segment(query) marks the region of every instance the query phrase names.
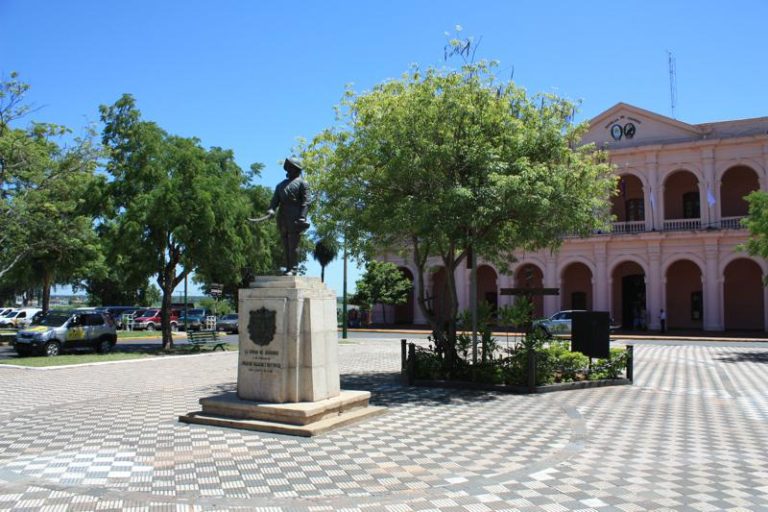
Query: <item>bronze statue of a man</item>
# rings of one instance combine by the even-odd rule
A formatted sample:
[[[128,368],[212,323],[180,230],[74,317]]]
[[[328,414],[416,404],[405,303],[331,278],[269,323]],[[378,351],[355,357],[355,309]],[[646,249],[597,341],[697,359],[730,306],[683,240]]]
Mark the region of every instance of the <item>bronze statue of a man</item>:
[[[298,263],[298,248],[301,234],[310,226],[306,220],[309,206],[309,187],[301,176],[302,169],[298,161],[287,157],[284,162],[284,168],[287,178],[277,185],[267,213],[268,217],[273,217],[277,209],[277,223],[283,245],[285,256],[285,275],[296,275]]]

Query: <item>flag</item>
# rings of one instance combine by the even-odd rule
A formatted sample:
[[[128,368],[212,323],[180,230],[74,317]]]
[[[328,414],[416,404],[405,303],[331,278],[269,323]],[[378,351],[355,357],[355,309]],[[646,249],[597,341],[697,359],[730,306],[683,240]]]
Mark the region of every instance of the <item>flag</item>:
[[[650,205],[652,210],[655,210],[655,198],[651,188],[651,190],[649,192],[649,199]]]
[[[707,188],[707,201],[710,207],[714,206],[716,202],[716,200],[709,186]]]

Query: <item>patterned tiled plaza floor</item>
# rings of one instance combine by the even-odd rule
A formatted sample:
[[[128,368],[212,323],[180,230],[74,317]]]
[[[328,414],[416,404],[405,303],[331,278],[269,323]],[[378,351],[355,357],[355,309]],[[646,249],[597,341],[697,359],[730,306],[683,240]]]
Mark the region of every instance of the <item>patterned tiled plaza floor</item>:
[[[763,348],[660,346],[637,346],[635,385],[523,396],[401,387],[395,375],[399,368],[399,342],[367,340],[339,346],[343,388],[371,390],[376,404],[389,407],[386,415],[317,438],[306,439],[179,423],[177,416],[198,409],[197,399],[235,388],[237,354],[232,352],[134,362],[41,370],[0,367],[0,510],[106,510],[423,511],[460,512],[511,511],[642,511],[646,510],[739,511],[768,511],[768,350]]]

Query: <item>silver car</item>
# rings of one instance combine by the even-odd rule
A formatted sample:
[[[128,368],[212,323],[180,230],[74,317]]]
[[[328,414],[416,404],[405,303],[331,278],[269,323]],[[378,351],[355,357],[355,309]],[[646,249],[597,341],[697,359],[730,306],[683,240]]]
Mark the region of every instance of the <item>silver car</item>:
[[[585,310],[565,310],[563,311],[559,311],[548,318],[537,320],[533,322],[533,329],[538,330],[547,336],[563,334],[571,334],[572,326],[572,316],[574,312],[582,312]]]
[[[101,353],[108,353],[115,346],[117,339],[115,322],[109,314],[95,311],[81,311],[69,312],[51,311],[34,325],[17,333],[14,345],[16,352],[21,356],[27,356],[36,353],[43,354],[47,356],[55,356],[66,350],[91,349]]]

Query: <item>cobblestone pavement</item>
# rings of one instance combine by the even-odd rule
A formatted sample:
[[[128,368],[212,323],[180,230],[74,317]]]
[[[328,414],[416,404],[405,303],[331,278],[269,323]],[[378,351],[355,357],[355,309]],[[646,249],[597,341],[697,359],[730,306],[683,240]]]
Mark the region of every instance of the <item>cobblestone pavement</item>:
[[[343,388],[372,390],[375,404],[388,406],[388,414],[317,438],[307,439],[178,423],[177,416],[198,409],[197,399],[235,387],[237,355],[233,352],[44,370],[0,368],[0,510],[117,510],[408,511],[475,512],[511,510],[537,511],[768,510],[768,349],[706,346],[636,346],[636,385],[561,392],[532,396],[404,388],[398,383],[399,343],[395,340],[369,340],[339,346]]]

